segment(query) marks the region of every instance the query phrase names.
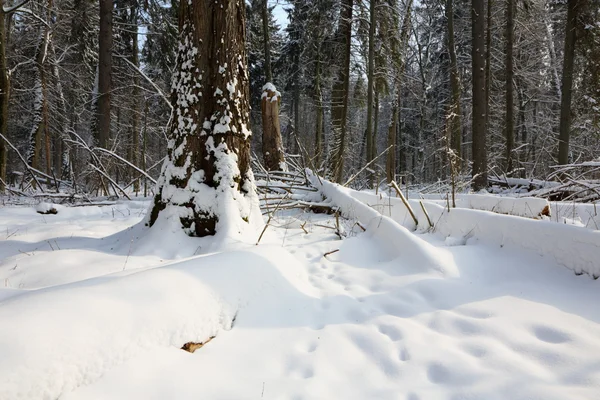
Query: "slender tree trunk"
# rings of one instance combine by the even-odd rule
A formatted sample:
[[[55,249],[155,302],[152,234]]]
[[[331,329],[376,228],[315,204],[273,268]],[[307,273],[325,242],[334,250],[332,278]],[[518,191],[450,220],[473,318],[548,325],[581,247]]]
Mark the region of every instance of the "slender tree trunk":
[[[96,127],[97,125],[97,145],[103,148],[107,148],[110,137],[110,124],[111,120],[110,116],[111,102],[112,58],[112,47],[113,43],[112,26],[112,22],[113,0],[99,0],[100,4],[99,54],[98,81],[97,120]]]
[[[408,0],[401,28],[399,48],[399,65],[396,70],[395,83],[395,87],[396,93],[392,105],[392,120],[388,134],[388,146],[393,145],[394,147],[388,152],[386,167],[388,182],[394,179],[397,169],[397,160],[400,160],[401,167],[405,158],[402,154],[402,137],[400,115],[400,111],[402,103],[402,80],[406,64],[406,51],[408,47],[408,43],[410,30],[412,6],[413,0]],[[404,170],[407,167],[403,166],[400,170]]]
[[[139,79],[137,74],[135,74],[133,80],[134,85],[132,92],[133,101],[132,104],[132,118],[131,141],[131,155],[130,162],[137,167],[139,163],[139,146],[140,148],[139,139],[140,135],[139,128],[140,113],[139,106],[140,102],[139,83]],[[138,39],[138,12],[137,5],[134,1],[130,8],[131,15],[130,28],[133,31],[131,35],[132,50],[131,61],[135,66],[139,68]],[[139,185],[139,180],[135,180],[133,188],[137,195],[140,188]],[[135,170],[131,168],[130,175],[136,174]]]
[[[515,0],[507,0],[506,22],[506,77],[505,88],[506,102],[505,121],[506,149],[505,158],[506,162],[505,167],[505,172],[510,175],[513,168],[514,131],[514,87],[513,82],[514,72],[513,68],[514,58],[513,52],[514,36],[514,18]]]
[[[263,130],[262,145],[263,157],[265,168],[269,171],[285,170],[285,164],[283,146],[281,134],[281,126],[279,116],[279,106],[281,99],[281,95],[276,89],[272,82],[273,80],[271,67],[269,22],[268,15],[268,5],[267,0],[264,0],[262,9],[263,35],[265,58],[265,72],[266,82],[263,88],[261,100],[261,111]]]
[[[472,93],[472,122],[473,182],[472,187],[476,191],[487,187],[487,160],[486,137],[485,123],[486,119],[486,102],[485,49],[485,27],[484,4],[482,0],[472,0]]]
[[[568,164],[569,160],[569,146],[571,122],[571,106],[573,78],[574,56],[576,40],[576,27],[579,4],[580,0],[568,0],[567,20],[566,27],[564,49],[564,56],[561,89],[561,104],[559,134],[559,140],[558,163],[561,165]]]
[[[453,0],[446,0],[446,14],[448,29],[448,50],[450,57],[450,80],[452,96],[450,110],[450,121],[451,131],[450,147],[454,153],[450,160],[455,164],[455,172],[460,173],[460,161],[456,162],[456,160],[460,160],[462,156],[462,116],[460,104],[460,80],[457,63],[454,33],[454,17]]]
[[[37,69],[35,79],[35,89],[33,127],[32,125],[30,136],[30,145],[28,153],[28,162],[30,166],[36,169],[41,169],[40,164],[42,148],[42,144],[45,143],[46,163],[46,173],[50,175],[51,171],[49,141],[47,125],[48,120],[47,115],[47,87],[45,67],[45,63],[47,55],[49,31],[44,27],[40,35],[35,57]]]
[[[376,19],[376,0],[370,0],[370,18],[368,44],[368,65],[367,76],[368,80],[367,89],[367,125],[366,132],[367,145],[366,155],[367,153],[366,163],[370,162],[372,158],[374,143],[373,125],[374,91],[374,81],[375,77],[374,70],[374,60],[375,56],[374,49],[375,29]],[[373,186],[374,182],[373,174],[369,173],[369,181],[371,186]]]
[[[333,86],[332,93],[332,117],[333,143],[334,149],[331,161],[331,172],[334,180],[342,184],[347,131],[347,120],[349,93],[351,50],[352,21],[353,7],[353,0],[342,0],[340,20],[338,27],[338,38],[343,57],[343,63],[338,70],[337,79]]]
[[[374,100],[374,105],[373,128],[373,137],[371,151],[370,159],[373,160],[377,155],[377,138],[379,126],[379,119],[380,97],[379,90],[375,87]]]
[[[255,218],[258,204],[250,163],[249,90],[245,41],[245,3],[237,0],[223,0],[217,3],[203,0],[182,1],[179,6],[179,48],[173,84],[172,100],[173,114],[169,132],[168,156],[163,167],[153,208],[149,216],[149,224],[153,226],[161,214],[167,219],[178,219],[185,232],[191,236],[204,236],[213,235],[219,231],[228,236],[243,230],[251,218]]]
[[[0,6],[0,132],[5,136],[7,136],[8,119],[8,109],[10,90],[10,84],[9,80],[6,56],[7,37],[6,26],[6,15]],[[3,182],[6,182],[7,154],[8,148],[5,142],[0,139],[0,193],[5,190]]]
[[[324,145],[323,144],[323,122],[324,116],[321,77],[321,44],[318,40],[316,66],[315,77],[315,92],[316,114],[315,137],[315,165],[318,169],[322,158]]]
[[[485,76],[485,107],[486,111],[485,116],[485,135],[487,136],[489,129],[489,101],[491,86],[491,62],[492,40],[492,14],[493,0],[487,0],[487,14],[486,43]]]
[[[264,0],[261,9],[262,14],[263,36],[263,40],[265,59],[265,77],[267,83],[273,81],[271,66],[270,41],[269,29],[268,6],[268,0]]]

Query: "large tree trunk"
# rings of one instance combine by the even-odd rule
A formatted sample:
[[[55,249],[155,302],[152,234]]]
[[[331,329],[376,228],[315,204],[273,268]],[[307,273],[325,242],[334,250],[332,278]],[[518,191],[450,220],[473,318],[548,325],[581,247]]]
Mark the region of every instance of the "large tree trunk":
[[[565,35],[563,68],[561,88],[561,106],[559,132],[559,141],[558,164],[568,164],[568,161],[571,119],[571,105],[573,77],[574,55],[576,39],[576,26],[579,2],[582,0],[568,0],[568,5],[566,29]]]
[[[472,142],[473,164],[472,170],[473,178],[472,188],[476,191],[487,187],[487,162],[486,139],[486,87],[485,82],[486,78],[485,73],[485,25],[484,2],[480,0],[472,0],[472,93]]]
[[[448,50],[450,57],[450,69],[451,101],[449,113],[451,130],[450,147],[454,151],[454,156],[449,158],[455,165],[456,172],[460,171],[460,160],[462,156],[462,117],[460,103],[460,81],[458,69],[455,45],[454,24],[454,19],[453,0],[447,0],[445,12],[447,17],[448,39]]]
[[[505,89],[506,101],[505,124],[506,146],[505,161],[506,159],[505,171],[508,175],[512,172],[513,166],[514,132],[514,113],[513,78],[514,74],[513,65],[514,58],[513,54],[514,32],[514,16],[515,0],[507,0],[506,22],[506,76]]]
[[[99,36],[98,87],[96,135],[97,145],[103,148],[107,148],[110,136],[111,85],[112,73],[112,47],[113,43],[112,28],[112,22],[113,0],[100,0],[100,23]]]
[[[263,132],[262,143],[263,157],[265,168],[269,171],[285,170],[285,166],[283,146],[281,134],[281,127],[279,117],[280,94],[276,89],[272,82],[273,81],[271,65],[268,11],[268,5],[267,0],[264,0],[262,8],[263,36],[265,59],[265,71],[266,83],[263,88],[261,104]]]
[[[245,4],[238,0],[224,0],[218,3],[201,0],[180,2],[179,27],[179,47],[172,94],[173,115],[169,131],[168,155],[163,166],[153,207],[149,217],[149,224],[153,225],[159,218],[176,220],[190,236],[206,236],[215,234],[234,235],[248,225],[251,217],[256,217],[258,204],[253,177],[250,167],[249,88],[245,42]]]
[[[341,50],[340,55],[343,56],[343,62],[338,69],[337,78],[332,89],[331,111],[332,119],[333,143],[333,151],[330,168],[333,179],[342,184],[347,131],[347,120],[349,93],[351,50],[352,21],[353,7],[353,0],[342,0],[339,24],[337,38]]]
[[[374,42],[376,18],[376,0],[370,0],[370,17],[368,43],[368,65],[367,76],[368,80],[367,89],[367,116],[366,139],[366,156],[366,163],[370,162],[372,158],[374,144],[373,123],[374,93],[374,82],[375,78],[374,69],[374,60],[375,56],[374,49]],[[373,174],[369,173],[369,181],[371,186],[373,186],[374,182]]]

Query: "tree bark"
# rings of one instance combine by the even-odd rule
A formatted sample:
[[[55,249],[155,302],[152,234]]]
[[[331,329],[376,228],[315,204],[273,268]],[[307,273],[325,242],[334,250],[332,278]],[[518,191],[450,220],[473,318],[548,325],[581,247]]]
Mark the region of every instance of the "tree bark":
[[[285,170],[285,164],[283,146],[281,134],[281,126],[279,116],[279,106],[281,99],[281,95],[276,89],[272,82],[273,78],[271,69],[269,21],[268,16],[268,5],[267,0],[264,0],[262,10],[263,36],[265,59],[265,73],[266,83],[263,89],[261,104],[262,123],[263,127],[262,147],[264,164],[265,168],[269,171],[278,171]]]
[[[324,116],[322,92],[321,73],[321,41],[318,39],[315,77],[315,93],[316,113],[315,136],[315,165],[318,169],[322,159],[323,151],[323,124]]]
[[[512,153],[514,148],[514,106],[513,83],[514,71],[513,67],[514,59],[513,51],[514,37],[514,18],[515,0],[507,0],[506,22],[506,75],[505,90],[506,100],[505,123],[506,146],[505,161],[505,173],[511,174],[513,167],[513,157]]]
[[[485,126],[486,122],[486,104],[487,100],[486,92],[485,59],[485,42],[484,38],[485,30],[485,25],[484,4],[482,0],[472,0],[472,94],[473,98],[472,105],[472,142],[473,164],[472,169],[473,179],[472,187],[476,191],[487,187],[487,165],[486,132]]]
[[[8,107],[10,91],[10,84],[7,65],[6,54],[7,39],[6,24],[6,15],[0,6],[0,131],[3,135],[7,136],[8,118]],[[5,188],[2,182],[6,182],[6,173],[8,153],[8,148],[6,144],[3,140],[0,140],[0,191],[4,192]]]
[[[567,20],[565,36],[563,69],[561,87],[561,103],[559,133],[559,140],[558,163],[560,165],[568,164],[571,121],[571,106],[573,78],[574,56],[576,40],[576,27],[579,4],[580,0],[568,0]]]
[[[449,112],[451,129],[450,147],[454,153],[454,157],[451,157],[451,162],[454,162],[453,159],[460,160],[462,156],[462,116],[460,104],[460,79],[458,69],[455,45],[454,24],[454,13],[453,0],[447,0],[445,12],[446,13],[448,33],[448,50],[450,57],[450,69],[451,99],[451,103]],[[455,162],[455,169],[457,173],[460,172],[460,162]]]
[[[159,179],[157,193],[149,219],[149,225],[153,225],[162,213],[165,218],[178,219],[185,232],[191,236],[204,236],[213,235],[222,229],[225,235],[233,234],[235,229],[241,230],[251,217],[258,204],[250,163],[249,88],[245,42],[245,4],[238,0],[224,0],[218,3],[201,0],[192,0],[179,3],[179,46],[172,93],[173,116],[169,131],[168,155]]]
[[[98,82],[97,121],[96,125],[97,129],[96,138],[98,147],[107,148],[110,137],[110,125],[111,119],[110,115],[111,103],[112,59],[112,47],[113,43],[112,24],[113,0],[99,0],[100,6],[99,52],[98,71]]]
[[[367,108],[366,147],[366,163],[369,163],[372,159],[374,143],[373,125],[374,91],[374,82],[375,78],[374,69],[374,60],[375,56],[374,49],[374,42],[376,18],[376,0],[370,0],[370,6],[369,15],[370,15],[368,43],[368,65],[367,76],[368,80],[367,89]],[[369,173],[369,182],[372,187],[374,183],[374,178],[372,173]]]
[[[353,0],[342,0],[340,20],[338,27],[338,40],[343,58],[343,63],[338,70],[337,79],[332,88],[332,119],[333,143],[334,149],[331,161],[331,171],[333,178],[336,182],[341,184],[343,179],[344,159],[347,131],[347,122],[350,76],[352,23],[353,7]]]
[[[273,78],[272,77],[271,63],[270,44],[269,25],[268,12],[268,0],[264,0],[263,5],[261,9],[262,14],[263,34],[263,39],[265,59],[265,78],[267,83],[272,82]]]
[[[281,134],[281,127],[279,115],[280,94],[273,85],[264,85],[261,103],[263,132],[262,141],[262,146],[264,166],[268,171],[280,171],[285,170],[285,164],[283,146]]]
[[[130,162],[137,167],[139,163],[139,140],[140,133],[139,131],[140,119],[139,104],[140,106],[139,81],[138,74],[134,74],[133,83],[134,83],[132,93],[133,100],[132,105],[132,117],[131,140],[131,155]],[[130,29],[134,32],[131,33],[131,41],[132,47],[131,62],[139,69],[138,38],[138,11],[137,4],[135,1],[130,7],[131,23]],[[133,188],[136,193],[139,191],[139,180],[135,180]],[[130,173],[131,175],[135,174],[135,171],[131,168]]]

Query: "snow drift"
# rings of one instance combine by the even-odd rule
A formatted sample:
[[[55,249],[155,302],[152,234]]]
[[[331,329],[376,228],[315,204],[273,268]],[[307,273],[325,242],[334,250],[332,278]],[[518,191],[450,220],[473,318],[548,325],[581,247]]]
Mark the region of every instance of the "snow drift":
[[[393,217],[400,217],[395,214],[390,218],[370,207],[361,192],[357,192],[325,180],[318,181],[311,176],[312,183],[320,189],[323,195],[334,203],[345,217],[358,220],[365,225],[366,232],[377,240],[386,249],[402,258],[403,262],[410,264],[420,265],[425,269],[429,268],[438,270],[446,276],[454,276],[458,274],[457,269],[452,260],[443,257],[439,250],[428,243],[413,235]],[[363,194],[368,197],[368,194]]]
[[[144,270],[124,276],[116,274],[65,285],[29,292],[0,301],[0,321],[4,321],[0,336],[0,351],[3,361],[0,365],[0,399],[53,399],[80,386],[92,383],[113,367],[154,347],[180,347],[188,341],[201,342],[231,328],[238,310],[245,307],[258,295],[281,295],[281,291],[292,292],[289,282],[282,274],[292,274],[297,281],[297,262],[285,251],[280,248],[262,247],[252,251],[240,251],[200,257],[158,268]],[[276,266],[278,262],[286,265],[286,271],[280,271]]]
[[[381,195],[344,189],[345,193],[352,198],[358,200],[369,208],[391,218],[408,229],[424,231],[430,228],[420,203],[424,206],[434,226],[434,232],[446,239],[449,245],[463,244],[472,238],[489,245],[524,249],[545,257],[560,265],[572,270],[577,274],[587,274],[595,278],[600,276],[600,231],[593,231],[572,225],[560,224],[547,220],[540,220],[465,208],[451,208],[449,213],[447,207],[430,200],[409,200],[419,222],[418,228],[400,199]],[[517,204],[508,202],[496,209],[525,211],[539,209],[546,201],[535,202],[536,207],[524,206],[532,199],[526,198],[527,203]],[[493,202],[470,195],[461,199],[462,205],[469,199],[476,199],[474,202],[487,209]]]

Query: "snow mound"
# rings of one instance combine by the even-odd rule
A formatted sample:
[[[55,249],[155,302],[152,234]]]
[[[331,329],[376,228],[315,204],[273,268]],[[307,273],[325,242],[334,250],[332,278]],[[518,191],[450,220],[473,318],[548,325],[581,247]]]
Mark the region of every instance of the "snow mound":
[[[392,252],[401,257],[403,262],[421,266],[425,269],[432,269],[440,271],[446,276],[456,276],[458,272],[456,265],[435,247],[412,234],[403,226],[393,219],[382,214],[361,201],[363,194],[358,192],[324,180],[318,181],[311,176],[312,184],[319,187],[323,195],[334,203],[345,217],[358,220],[365,226],[367,234],[381,244],[388,252]]]
[[[291,292],[290,279],[296,281],[293,286],[302,288],[307,278],[298,272],[297,261],[281,248],[262,247],[252,251],[238,251],[194,258],[162,267],[142,271],[125,276],[111,275],[56,287],[23,293],[0,301],[0,321],[7,321],[0,332],[0,399],[54,399],[81,386],[94,382],[110,369],[153,348],[162,347],[178,348],[188,341],[201,342],[231,328],[237,315],[258,296]],[[277,269],[277,262],[286,265],[285,272]]]

